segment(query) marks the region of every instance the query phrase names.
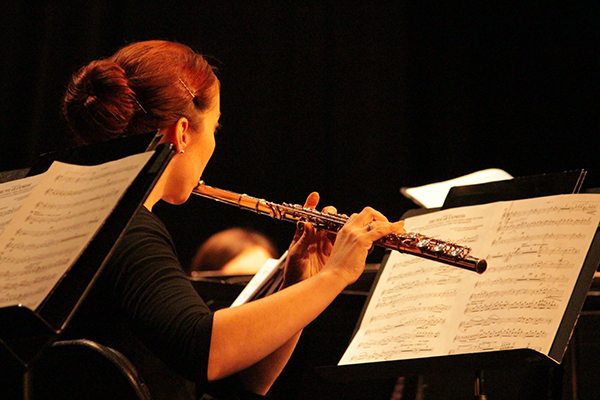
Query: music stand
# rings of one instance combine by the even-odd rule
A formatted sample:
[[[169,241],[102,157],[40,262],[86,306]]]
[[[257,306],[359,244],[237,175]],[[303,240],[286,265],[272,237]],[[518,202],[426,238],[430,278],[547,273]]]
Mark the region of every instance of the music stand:
[[[10,398],[30,398],[30,386],[28,373],[32,365],[45,348],[58,338],[65,329],[99,275],[135,212],[142,204],[167,165],[173,154],[171,146],[162,145],[157,147],[151,157],[134,180],[112,212],[73,265],[50,292],[39,307],[33,310],[23,306],[12,306],[0,308],[0,382],[3,391]],[[28,173],[35,174],[45,171],[54,160],[83,165],[90,165],[109,161],[145,151],[144,137],[119,139],[99,144],[73,148],[66,151],[42,155]]]
[[[367,382],[374,378],[434,374],[443,374],[452,370],[471,371],[474,375],[476,384],[481,383],[482,371],[520,365],[555,365],[549,357],[529,349],[510,349],[512,350],[494,351],[394,361],[336,366],[325,364],[316,368],[318,374],[326,379],[339,382],[349,379]],[[449,208],[464,205],[470,205],[514,198],[521,199],[555,194],[578,193],[586,174],[584,170],[555,173],[478,185],[474,185],[451,189],[443,208]],[[566,350],[572,332],[584,302],[594,274],[600,262],[600,230],[596,232],[582,268],[550,350],[548,355],[555,359],[561,359]],[[481,392],[478,398],[482,399],[486,396]],[[383,262],[389,257],[389,251]],[[338,360],[331,360],[332,364]]]

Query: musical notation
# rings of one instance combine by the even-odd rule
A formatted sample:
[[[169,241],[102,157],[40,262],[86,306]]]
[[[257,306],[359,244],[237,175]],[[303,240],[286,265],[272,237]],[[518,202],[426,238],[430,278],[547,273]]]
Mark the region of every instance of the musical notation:
[[[534,296],[541,296],[545,298],[553,298],[560,299],[564,294],[565,289],[549,286],[543,286],[535,288],[509,288],[494,290],[489,290],[485,289],[481,291],[474,293],[469,296],[469,301],[479,301],[505,297],[518,297],[525,296],[529,297]],[[476,288],[479,285],[475,285]]]
[[[538,338],[545,337],[549,334],[546,330],[538,329],[528,329],[506,327],[498,329],[480,329],[476,332],[467,334],[459,334],[454,337],[454,342],[469,343],[487,339],[508,338]]]
[[[35,186],[40,179],[39,175],[30,177],[4,183],[0,186],[0,235],[4,230],[5,226],[10,222],[15,214],[20,208],[24,200]]]
[[[575,213],[578,214],[584,214],[595,215],[598,211],[594,200],[590,201],[583,199],[579,200],[575,200],[567,204],[558,206],[556,205],[542,205],[526,210],[521,210],[509,208],[503,209],[502,219],[506,221],[507,220],[517,218],[526,218],[544,216],[552,216],[555,220],[557,216],[566,214],[570,215]],[[557,219],[562,219],[562,217]]]
[[[383,333],[392,329],[404,326],[428,327],[444,323],[445,319],[435,315],[419,316],[413,316],[408,318],[404,317],[404,314],[401,310],[375,316],[373,316],[369,322],[373,323],[381,320],[386,321],[394,320],[394,324],[389,324],[382,327],[378,327],[376,331]]]
[[[584,239],[584,235],[578,232],[566,233],[544,232],[527,236],[523,231],[516,235],[508,235],[505,237],[500,236],[492,241],[492,244],[500,244],[523,243],[539,242],[544,243],[548,241],[563,241],[580,240]]]
[[[537,286],[539,286],[564,282],[568,279],[568,275],[563,273],[561,274],[555,274],[544,272],[538,272],[527,268],[523,268],[517,272],[516,276],[502,276],[494,277],[488,280],[483,280],[479,281],[474,284],[474,288],[484,288],[498,286],[512,285],[520,283],[528,283]]]
[[[480,313],[501,310],[506,311],[522,309],[529,310],[554,310],[558,307],[559,301],[548,298],[542,298],[544,299],[524,300],[496,300],[481,302],[472,301],[465,307],[464,314]]]
[[[449,284],[455,284],[460,283],[461,280],[460,276],[427,276],[424,280],[421,275],[421,277],[415,277],[415,279],[409,280],[404,280],[397,276],[391,279],[396,282],[393,288],[387,289],[384,294],[385,295],[394,294],[398,292],[403,292],[407,289],[411,288],[412,289],[419,287],[427,288],[434,286],[445,286]]]
[[[491,314],[485,317],[480,317],[476,316],[465,319],[459,323],[458,329],[464,331],[474,327],[486,327],[502,325],[549,325],[552,321],[552,319],[547,317],[521,316],[502,316]]]

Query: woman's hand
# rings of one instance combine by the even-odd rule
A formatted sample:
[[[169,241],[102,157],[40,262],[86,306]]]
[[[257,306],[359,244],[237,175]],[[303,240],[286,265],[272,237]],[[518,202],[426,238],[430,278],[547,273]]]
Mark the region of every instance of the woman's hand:
[[[348,285],[356,281],[364,269],[366,258],[374,242],[383,237],[393,233],[398,234],[404,233],[403,221],[398,221],[391,224],[384,215],[370,207],[366,207],[360,213],[351,215],[345,225],[337,234],[335,244],[332,250],[326,267],[338,274],[343,281]]]
[[[341,230],[336,235],[323,231],[317,231],[312,224],[299,222],[294,238],[289,248],[286,263],[284,277],[284,287],[294,284],[316,274],[324,268],[328,268],[339,275],[348,285],[356,281],[364,269],[366,258],[375,241],[386,235],[393,233],[399,234],[404,233],[403,220],[391,224],[386,217],[379,212],[367,206],[360,213],[352,215]],[[319,201],[319,193],[313,192],[307,198],[304,207],[314,209]],[[329,206],[323,209],[324,213],[338,213],[334,207]]]
[[[285,287],[306,279],[320,271],[327,261],[331,252],[335,239],[335,235],[322,231],[317,231],[311,223],[305,222],[299,222],[293,239],[288,250],[288,254],[285,267],[283,287]],[[319,201],[319,194],[313,191],[307,198],[304,205],[305,208],[315,209]],[[337,212],[334,207],[329,206],[324,208],[321,212],[333,214]]]

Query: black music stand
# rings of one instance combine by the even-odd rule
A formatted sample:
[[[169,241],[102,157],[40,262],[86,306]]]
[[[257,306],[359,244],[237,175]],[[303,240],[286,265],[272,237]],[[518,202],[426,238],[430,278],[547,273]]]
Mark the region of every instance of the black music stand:
[[[227,276],[219,275],[213,275],[191,280],[192,285],[205,302],[212,311],[216,311],[220,309],[229,307],[238,296],[250,280],[252,276],[246,275]]]
[[[3,394],[3,398],[27,399],[31,396],[29,374],[31,367],[43,351],[56,340],[65,329],[102,270],[112,251],[136,211],[142,204],[167,165],[173,154],[171,146],[161,145],[156,148],[154,153],[130,186],[102,226],[73,265],[55,286],[37,309],[33,310],[23,306],[12,306],[0,308],[0,390]],[[91,165],[114,160],[145,151],[147,139],[143,137],[125,138],[94,145],[75,148],[61,152],[43,155],[30,170],[30,175],[45,171],[54,160],[82,165]]]
[[[475,379],[475,384],[482,384],[483,370],[493,370],[504,369],[508,366],[515,368],[541,367],[546,369],[556,365],[549,357],[528,348],[480,353],[474,353],[406,360],[338,366],[335,365],[344,352],[315,368],[317,373],[325,379],[336,382],[353,381],[360,381],[367,384],[376,378],[424,375],[447,375],[448,371],[458,371],[462,374]],[[503,200],[522,199],[557,194],[578,193],[586,174],[585,170],[579,170],[516,179],[486,184],[465,186],[451,189],[443,208],[448,208]],[[600,231],[597,230],[589,250],[549,354],[553,359],[561,359],[567,348],[569,341],[591,285],[595,271],[600,263]],[[533,386],[530,393],[520,392],[521,398],[533,399],[537,398],[554,399],[544,392],[543,397],[537,397]],[[438,397],[431,397],[431,399],[453,399],[452,395],[442,394]],[[450,393],[457,383],[449,384],[447,379],[444,382]],[[544,388],[553,394],[564,388]],[[513,399],[517,397],[503,397],[493,394],[494,399]],[[477,399],[486,399],[485,393],[481,392]],[[428,212],[425,208],[415,214],[420,214]],[[506,393],[513,388],[505,387]]]
[[[446,209],[463,206],[482,204],[499,201],[517,200],[529,198],[562,194],[579,193],[588,172],[583,169],[518,177],[512,179],[479,184],[451,187],[441,208]]]

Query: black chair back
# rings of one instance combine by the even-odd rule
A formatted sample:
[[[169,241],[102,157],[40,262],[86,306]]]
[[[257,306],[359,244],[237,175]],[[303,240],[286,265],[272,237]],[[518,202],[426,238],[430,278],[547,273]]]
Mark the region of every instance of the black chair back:
[[[151,397],[148,390],[130,361],[121,353],[111,348],[89,340],[79,339],[73,340],[58,341],[44,351],[33,367],[31,378],[33,399],[51,399],[55,400],[68,399],[108,399],[113,400],[120,399],[149,400]]]

